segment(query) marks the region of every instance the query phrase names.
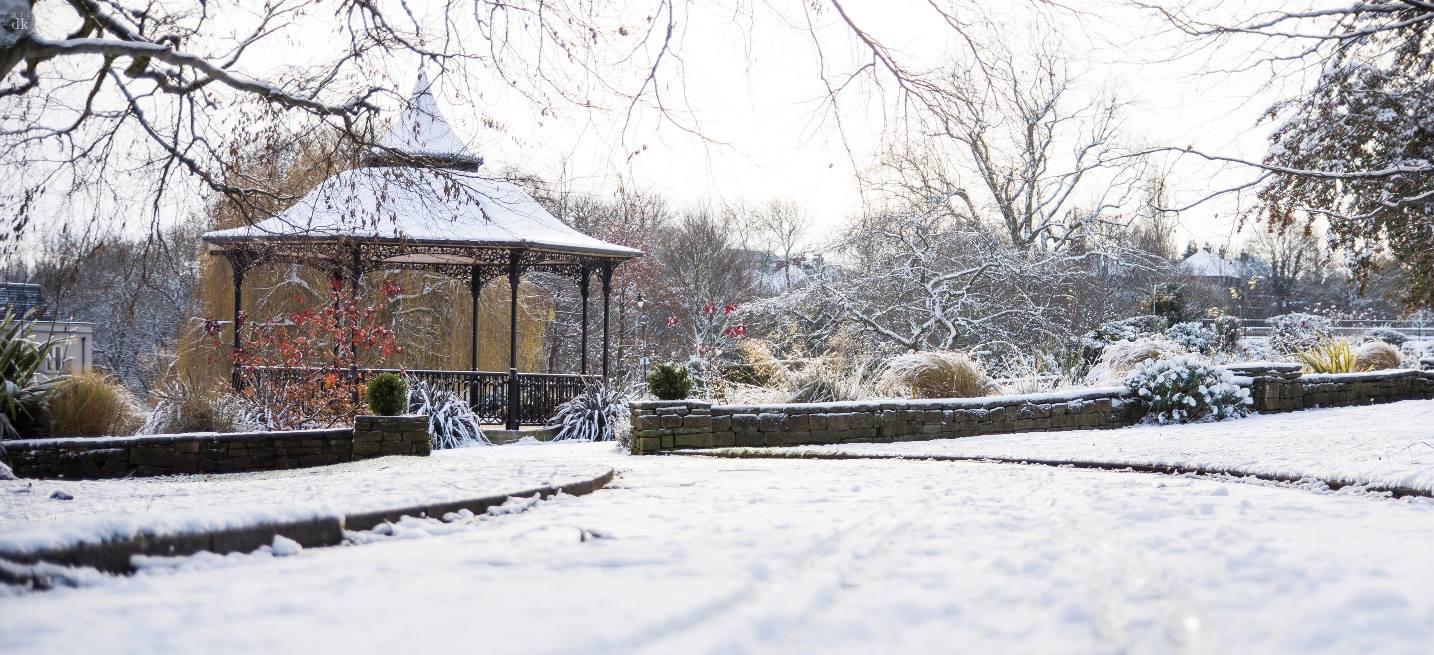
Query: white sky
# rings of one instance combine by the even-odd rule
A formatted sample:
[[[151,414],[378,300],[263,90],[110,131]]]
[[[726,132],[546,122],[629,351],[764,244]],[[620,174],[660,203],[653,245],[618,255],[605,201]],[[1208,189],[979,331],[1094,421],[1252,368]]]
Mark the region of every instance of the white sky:
[[[625,106],[605,99],[597,110],[558,105],[556,115],[545,115],[495,79],[439,79],[437,90],[441,106],[459,134],[495,168],[515,167],[584,193],[611,194],[622,184],[664,195],[679,209],[704,203],[741,202],[755,207],[775,198],[796,201],[815,219],[812,240],[820,243],[863,207],[856,173],[874,162],[883,132],[893,126],[882,114],[889,102],[846,103],[840,114],[848,141],[841,140],[820,79],[816,49],[805,31],[804,0],[734,0],[739,9],[719,0],[695,0],[679,5],[681,30],[674,62],[680,69],[680,84],[673,81],[671,68],[661,88],[682,121],[698,128],[707,141],[662,122],[650,111],[639,111],[624,133]],[[1036,11],[1035,0],[1012,0],[993,9],[978,0],[968,2],[986,12],[1010,44],[1030,43],[1030,23],[1038,17],[1058,28],[1062,49],[1088,93],[1110,90],[1130,104],[1125,111],[1127,140],[1133,145],[1192,146],[1215,153],[1257,159],[1265,152],[1264,129],[1255,123],[1269,103],[1293,89],[1266,89],[1267,72],[1226,75],[1209,72],[1256,56],[1244,46],[1189,53],[1190,41],[1171,33],[1163,21],[1120,0],[1093,0],[1080,4],[1080,12]],[[941,64],[964,49],[937,20],[926,0],[845,0],[844,5],[858,22],[911,63]],[[265,67],[328,62],[342,45],[313,30],[292,30],[268,42],[248,71],[263,78]],[[1169,166],[1177,206],[1250,178],[1250,172],[1207,165],[1189,157]],[[1225,197],[1184,213],[1177,246],[1191,238],[1219,243],[1231,241],[1236,198]],[[870,59],[828,7],[816,20],[830,75],[836,75]],[[1257,0],[1193,0],[1203,18],[1217,11],[1242,16],[1271,5]],[[415,73],[416,61],[395,61],[378,81],[407,94]],[[143,215],[147,208],[136,207],[119,215]],[[176,214],[195,210],[176,206]]]
[[[499,96],[484,99],[483,111],[506,124],[505,133],[485,128],[463,108],[464,99],[448,89],[440,91],[445,110],[469,143],[496,166],[514,165],[551,179],[566,178],[575,191],[609,193],[625,180],[639,188],[661,192],[680,207],[707,201],[761,204],[772,198],[790,198],[809,210],[817,226],[815,238],[828,234],[862,206],[853,158],[844,147],[825,104],[812,43],[801,29],[782,24],[771,7],[759,8],[733,21],[731,10],[706,7],[689,14],[681,51],[684,75],[681,90],[692,110],[690,118],[715,145],[643,116],[623,145],[614,114],[565,109],[557,119],[529,120],[526,104]],[[1207,151],[1258,159],[1264,153],[1266,128],[1255,124],[1262,111],[1284,91],[1261,88],[1270,78],[1259,72],[1229,75],[1208,72],[1250,58],[1251,51],[1234,49],[1177,56],[1189,46],[1159,19],[1119,2],[1096,2],[1082,8],[1083,15],[1046,14],[1058,24],[1067,46],[1063,49],[1089,90],[1109,89],[1130,103],[1124,116],[1131,145],[1191,145]],[[921,62],[961,50],[922,0],[848,0],[848,11],[889,45]],[[1170,167],[1177,206],[1249,178],[1249,172],[1208,165],[1188,157]],[[1235,197],[1204,204],[1183,214],[1178,246],[1189,238],[1224,243],[1232,237]],[[871,166],[884,123],[878,107],[846,108],[842,116],[858,167]],[[828,57],[862,55],[850,45],[848,33],[829,15],[821,19]],[[1009,15],[995,18],[1018,35],[1034,13],[1023,3],[1013,3]],[[789,21],[801,21],[799,10],[781,6]],[[627,158],[639,146],[642,154]]]

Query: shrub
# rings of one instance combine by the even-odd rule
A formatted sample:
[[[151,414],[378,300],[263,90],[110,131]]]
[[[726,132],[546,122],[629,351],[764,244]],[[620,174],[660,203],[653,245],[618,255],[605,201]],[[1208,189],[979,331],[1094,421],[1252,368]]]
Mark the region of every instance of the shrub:
[[[1287,355],[1316,348],[1321,343],[1329,340],[1334,332],[1330,318],[1304,313],[1291,313],[1272,317],[1268,319],[1270,329],[1269,342],[1271,349],[1278,353]]]
[[[1368,331],[1366,335],[1368,338],[1386,343],[1395,346],[1402,346],[1409,340],[1408,336],[1398,330],[1388,327],[1377,327]]]
[[[1247,415],[1252,401],[1248,390],[1235,384],[1232,375],[1227,371],[1189,357],[1176,357],[1145,362],[1126,381],[1126,386],[1138,396],[1146,411],[1146,420],[1161,423],[1182,423],[1206,420],[1223,420]]]
[[[1324,341],[1311,348],[1297,352],[1295,356],[1307,372],[1326,374],[1349,373],[1361,370],[1358,366],[1355,355],[1350,344],[1346,339],[1341,338]]]
[[[769,343],[760,339],[743,339],[737,343],[737,349],[742,358],[742,363],[724,367],[722,376],[730,382],[760,386],[779,385],[787,381],[792,372],[776,358]]]
[[[691,391],[693,383],[687,367],[679,363],[673,362],[655,364],[648,373],[647,380],[648,388],[655,397],[662,400],[678,400],[685,399]]]
[[[627,405],[628,395],[616,386],[598,383],[585,388],[583,392],[559,406],[549,425],[560,428],[553,440],[594,441],[610,441],[616,439],[629,419]]]
[[[1216,352],[1231,353],[1236,352],[1239,346],[1239,340],[1243,331],[1242,321],[1238,318],[1228,315],[1220,315],[1213,320],[1213,330],[1215,334],[1215,348]]]
[[[1190,314],[1184,286],[1175,284],[1162,284],[1154,292],[1152,296],[1142,299],[1141,306],[1148,314],[1161,318],[1168,325],[1189,320]]]
[[[1354,354],[1356,370],[1366,371],[1394,369],[1401,366],[1401,354],[1399,349],[1394,345],[1381,340],[1366,342],[1358,347]]]
[[[34,322],[29,313],[22,317],[17,317],[7,309],[0,321],[0,438],[17,437],[24,433],[48,432],[49,418],[46,397],[56,381],[42,374],[40,370],[56,344],[52,341],[38,342],[26,338]]]
[[[436,388],[421,379],[409,378],[406,383],[408,396],[408,413],[428,417],[428,432],[434,449],[447,449],[490,444],[481,427],[481,420],[462,395],[442,388]]]
[[[1091,368],[1086,377],[1087,384],[1102,385],[1119,384],[1146,362],[1176,357],[1186,354],[1182,347],[1161,336],[1156,337],[1146,337],[1131,341],[1122,341],[1111,344],[1104,349],[1098,362]]]
[[[986,396],[997,387],[980,366],[963,353],[951,351],[924,351],[900,355],[887,362],[881,375],[880,386],[890,389],[900,389],[913,398],[957,398]]]
[[[365,388],[364,399],[370,411],[379,416],[395,416],[400,414],[408,408],[408,393],[407,384],[397,373],[385,372],[374,376],[367,384]]]
[[[249,410],[249,405],[234,395],[219,391],[197,389],[193,383],[173,381],[160,386],[152,394],[156,404],[137,432],[141,434],[168,434],[194,432],[237,432],[261,430],[272,428]]]
[[[1098,361],[1104,348],[1110,344],[1122,341],[1134,341],[1146,336],[1163,332],[1169,324],[1164,317],[1152,315],[1143,315],[1104,323],[1092,331],[1085,334],[1081,342],[1082,350],[1088,362]]]
[[[134,398],[125,387],[99,374],[87,373],[64,378],[56,385],[48,400],[52,420],[51,434],[55,436],[89,436],[133,434],[143,420],[139,418]]]
[[[1190,352],[1208,355],[1216,349],[1218,339],[1215,330],[1199,322],[1191,322],[1175,323],[1165,332],[1165,336],[1172,342]]]

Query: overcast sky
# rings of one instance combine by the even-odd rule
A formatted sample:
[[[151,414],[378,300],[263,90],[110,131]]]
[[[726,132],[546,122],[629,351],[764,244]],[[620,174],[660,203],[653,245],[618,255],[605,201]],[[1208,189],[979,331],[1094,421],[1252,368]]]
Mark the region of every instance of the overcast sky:
[[[782,2],[746,12],[701,5],[687,15],[681,46],[681,83],[667,82],[681,120],[700,129],[709,142],[658,121],[651,112],[639,114],[622,139],[623,112],[561,110],[557,118],[534,119],[525,103],[496,91],[476,101],[478,111],[468,111],[469,94],[445,83],[440,91],[443,105],[464,137],[495,166],[513,166],[554,179],[565,178],[575,191],[609,193],[622,182],[665,194],[680,207],[706,201],[760,204],[775,197],[793,200],[809,210],[818,225],[818,239],[862,207],[856,168],[870,166],[878,150],[880,134],[891,126],[876,101],[866,108],[852,102],[841,109],[846,139],[840,137],[821,84],[813,42],[795,25],[804,18]],[[1192,145],[1207,151],[1258,159],[1263,153],[1268,126],[1256,125],[1262,111],[1289,88],[1264,88],[1270,77],[1263,73],[1225,74],[1217,72],[1259,55],[1245,46],[1196,51],[1185,37],[1172,34],[1162,20],[1122,2],[1091,2],[1077,14],[1051,10],[1040,15],[1059,29],[1062,49],[1088,91],[1109,90],[1126,101],[1126,132],[1131,145]],[[925,0],[865,0],[847,3],[853,16],[912,61],[935,61],[960,54],[961,48],[936,21]],[[1249,178],[1249,171],[1212,166],[1189,158],[1167,162],[1179,205]],[[1227,197],[1184,212],[1179,244],[1190,238],[1221,243],[1232,237],[1237,198]],[[833,16],[825,15],[819,36],[832,71],[862,55]],[[992,16],[1017,42],[1030,36],[1034,12],[1026,3],[1011,3],[1005,14]],[[478,112],[504,124],[502,131],[483,127]],[[1259,5],[1223,2],[1217,7],[1226,12]]]

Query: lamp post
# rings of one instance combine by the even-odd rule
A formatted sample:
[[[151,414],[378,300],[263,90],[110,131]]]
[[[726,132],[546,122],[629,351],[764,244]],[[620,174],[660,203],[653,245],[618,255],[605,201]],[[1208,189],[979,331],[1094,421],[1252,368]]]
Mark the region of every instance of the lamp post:
[[[639,338],[640,360],[642,372],[642,379],[645,383],[648,373],[648,365],[649,361],[646,349],[646,324],[643,310],[645,306],[645,300],[641,292],[639,291],[636,298],[636,305],[639,311],[637,319],[639,324]]]

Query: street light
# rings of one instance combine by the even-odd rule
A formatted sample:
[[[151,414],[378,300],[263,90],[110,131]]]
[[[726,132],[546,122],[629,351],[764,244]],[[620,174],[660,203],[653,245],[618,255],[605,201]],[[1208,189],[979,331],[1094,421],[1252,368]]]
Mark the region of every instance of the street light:
[[[648,356],[646,350],[646,324],[643,309],[645,306],[645,298],[639,290],[636,299],[636,305],[639,310],[639,314],[637,318],[639,324],[640,338],[640,342],[639,346],[641,355],[640,360],[642,371],[642,380],[646,381],[648,373]]]

